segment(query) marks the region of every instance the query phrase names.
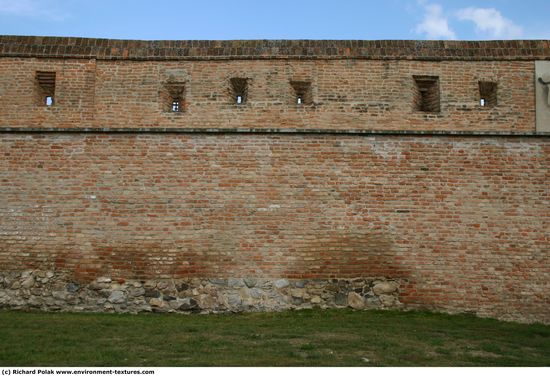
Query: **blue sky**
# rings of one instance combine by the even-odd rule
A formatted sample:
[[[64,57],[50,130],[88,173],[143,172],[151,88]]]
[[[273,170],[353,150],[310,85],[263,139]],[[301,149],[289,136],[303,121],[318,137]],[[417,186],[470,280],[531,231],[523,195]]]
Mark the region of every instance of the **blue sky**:
[[[286,0],[270,1],[234,0],[230,1],[212,0],[159,0],[153,1],[121,0],[0,0],[0,34],[21,35],[74,36],[128,39],[409,39],[457,39],[476,40],[499,39],[550,39],[550,0],[454,0],[380,0],[374,1],[362,0]]]

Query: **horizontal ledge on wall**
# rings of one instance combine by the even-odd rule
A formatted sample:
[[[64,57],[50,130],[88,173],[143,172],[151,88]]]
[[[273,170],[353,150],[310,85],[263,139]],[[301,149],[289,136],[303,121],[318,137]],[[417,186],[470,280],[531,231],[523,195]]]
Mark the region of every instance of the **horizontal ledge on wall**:
[[[550,60],[550,57],[544,55],[514,56],[442,56],[379,56],[373,55],[369,56],[361,55],[270,55],[263,56],[259,55],[241,55],[219,56],[128,56],[130,57],[67,54],[52,55],[40,54],[2,53],[0,57],[13,58],[30,58],[63,59],[103,60],[112,61],[122,60],[137,61],[220,61],[243,60],[344,60],[348,59],[353,60],[403,60],[426,61],[438,62],[445,61],[523,61]]]
[[[377,135],[446,136],[511,136],[534,137],[550,137],[550,132],[524,132],[496,131],[462,131],[440,130],[381,130],[359,129],[292,129],[270,128],[161,128],[153,127],[131,128],[52,128],[30,127],[0,127],[0,133],[110,133],[153,134],[173,133],[186,134],[192,133],[205,134],[319,134],[342,135],[372,136]]]
[[[548,40],[498,40],[486,41],[434,40],[430,41],[420,40],[128,40],[61,37],[0,35],[0,57],[82,58],[137,60],[183,60],[204,59],[208,60],[231,59],[330,59],[334,58],[367,59],[376,59],[477,60],[541,60],[550,58],[550,46]]]

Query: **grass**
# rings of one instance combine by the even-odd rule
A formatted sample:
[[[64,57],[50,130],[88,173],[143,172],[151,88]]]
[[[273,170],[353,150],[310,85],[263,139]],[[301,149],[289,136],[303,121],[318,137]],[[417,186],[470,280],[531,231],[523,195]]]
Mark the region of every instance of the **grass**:
[[[306,310],[277,313],[259,313],[220,315],[170,315],[150,314],[130,315],[76,313],[51,313],[0,311],[0,366],[262,366],[550,366],[550,326],[538,324],[528,325],[502,322],[465,315],[450,315],[419,312],[329,310]]]

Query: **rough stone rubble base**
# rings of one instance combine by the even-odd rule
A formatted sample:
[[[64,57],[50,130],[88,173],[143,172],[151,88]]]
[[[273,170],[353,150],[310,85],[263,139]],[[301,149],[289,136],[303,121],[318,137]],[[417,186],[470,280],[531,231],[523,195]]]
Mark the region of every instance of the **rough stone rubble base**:
[[[51,271],[27,271],[0,274],[0,308],[21,309],[34,309],[48,311],[69,311],[160,312],[205,313],[259,311],[276,311],[289,309],[350,307],[355,309],[396,308],[401,306],[398,297],[400,281],[394,279],[378,278],[367,278],[315,280],[262,279],[258,278],[194,279],[133,281],[113,280],[108,277],[101,277],[87,284],[82,284],[72,281],[62,274],[56,274]]]

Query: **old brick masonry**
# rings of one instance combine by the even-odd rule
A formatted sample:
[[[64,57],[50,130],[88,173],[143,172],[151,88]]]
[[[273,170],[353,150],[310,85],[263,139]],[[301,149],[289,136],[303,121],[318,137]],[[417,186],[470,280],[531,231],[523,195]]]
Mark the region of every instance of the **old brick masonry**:
[[[441,42],[389,41],[130,41],[0,36],[0,307],[47,310],[212,312],[320,307],[387,308],[423,308],[451,312],[468,312],[507,320],[550,322],[550,133],[535,126],[536,61],[550,60],[548,41]]]

